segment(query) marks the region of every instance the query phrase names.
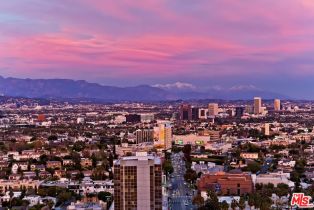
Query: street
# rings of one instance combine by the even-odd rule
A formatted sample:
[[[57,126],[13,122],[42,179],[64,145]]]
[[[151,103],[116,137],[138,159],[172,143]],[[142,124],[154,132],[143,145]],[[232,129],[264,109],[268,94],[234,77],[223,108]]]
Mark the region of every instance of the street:
[[[169,192],[169,209],[178,210],[186,210],[197,209],[193,206],[192,201],[193,195],[193,191],[189,186],[189,184],[185,182],[184,178],[185,170],[186,172],[185,163],[182,159],[183,157],[183,153],[174,153],[176,154],[172,154],[171,159],[174,170],[173,175],[172,173],[170,177]]]

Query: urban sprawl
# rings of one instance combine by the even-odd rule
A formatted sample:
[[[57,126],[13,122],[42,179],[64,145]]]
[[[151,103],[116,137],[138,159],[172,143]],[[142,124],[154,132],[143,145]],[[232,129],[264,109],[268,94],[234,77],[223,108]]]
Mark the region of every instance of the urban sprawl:
[[[314,129],[314,105],[311,101],[276,100],[263,100],[259,96],[247,101],[180,101],[136,103],[131,102],[104,104],[79,103],[19,98],[4,98],[0,104],[0,209],[43,210],[47,209],[82,210],[118,210],[207,209],[211,210],[246,209],[298,209],[290,205],[293,193],[303,193],[307,196],[314,196]]]

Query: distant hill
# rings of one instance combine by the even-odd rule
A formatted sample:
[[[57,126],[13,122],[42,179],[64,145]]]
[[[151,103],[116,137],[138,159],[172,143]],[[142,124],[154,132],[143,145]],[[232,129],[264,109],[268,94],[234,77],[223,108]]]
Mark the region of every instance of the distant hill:
[[[0,94],[7,96],[19,97],[38,98],[88,98],[106,101],[153,101],[185,99],[226,99],[230,100],[243,99],[251,99],[255,96],[260,96],[266,99],[278,98],[287,99],[288,97],[275,93],[259,90],[213,90],[205,92],[199,91],[173,91],[147,85],[143,85],[132,87],[126,87],[104,86],[99,84],[86,82],[87,81],[81,80],[77,81],[68,79],[29,79],[5,78],[0,76]]]

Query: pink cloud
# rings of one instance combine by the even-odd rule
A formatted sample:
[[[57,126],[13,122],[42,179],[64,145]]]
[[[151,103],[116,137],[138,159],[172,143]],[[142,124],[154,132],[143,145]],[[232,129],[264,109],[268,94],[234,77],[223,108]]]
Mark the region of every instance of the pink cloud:
[[[8,68],[17,71],[32,72],[55,71],[62,76],[66,68],[78,72],[82,75],[88,75],[91,71],[98,75],[104,74],[116,77],[129,75],[172,76],[183,74],[194,75],[198,74],[222,76],[245,75],[249,73],[269,72],[273,73],[272,69],[268,67],[285,59],[301,56],[314,50],[314,44],[308,40],[314,35],[314,29],[308,22],[314,19],[314,8],[313,1],[309,0],[295,1],[289,0],[267,1],[249,1],[245,2],[220,0],[189,2],[183,3],[179,1],[172,2],[160,0],[133,1],[129,0],[117,1],[104,1],[100,0],[86,1],[78,0],[75,5],[67,1],[47,2],[35,0],[33,5],[24,3],[20,6],[8,3],[0,3],[0,12],[5,11],[25,18],[25,23],[30,25],[22,30],[29,30],[35,33],[22,33],[18,36],[19,26],[23,23],[15,22],[10,24],[17,27],[6,31],[0,51],[0,68]],[[258,68],[254,68],[253,62],[263,63],[263,71]],[[38,24],[46,23],[48,28],[40,30]],[[308,69],[305,74],[313,74]]]

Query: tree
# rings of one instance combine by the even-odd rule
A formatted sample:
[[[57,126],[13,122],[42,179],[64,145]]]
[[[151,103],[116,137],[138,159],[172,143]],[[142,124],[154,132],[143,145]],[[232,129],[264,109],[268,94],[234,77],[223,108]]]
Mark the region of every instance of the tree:
[[[56,135],[52,135],[48,137],[48,141],[54,141],[58,140],[58,137]]]
[[[95,154],[93,153],[91,157],[92,161],[92,166],[95,168],[97,165],[97,158]]]
[[[198,194],[193,198],[192,203],[197,206],[200,207],[204,205],[204,198],[200,195],[202,194]]]
[[[106,171],[104,167],[102,166],[98,166],[93,170],[92,177],[95,180],[104,180],[108,178],[106,174]]]
[[[103,201],[106,202],[108,198],[112,196],[112,194],[111,193],[102,191],[103,192],[99,192],[97,196],[98,196],[98,199]]]
[[[283,196],[287,196],[289,194],[290,190],[289,186],[288,185],[283,183],[280,183],[277,185],[276,194],[281,197]]]
[[[190,169],[187,169],[185,174],[184,177],[187,182],[192,182],[196,181],[196,180],[198,177],[195,171],[189,168]]]
[[[207,193],[209,198],[206,203],[205,205],[206,209],[212,209],[219,210],[221,209],[221,205],[220,204],[217,196],[216,193],[212,192],[213,191],[208,191],[208,193]]]
[[[111,200],[112,196],[112,194],[108,192],[99,192],[97,196],[99,200],[101,200],[105,202],[109,202],[107,201]]]
[[[78,152],[82,151],[85,147],[85,142],[79,141],[77,142],[75,142],[72,149],[77,152]]]
[[[258,163],[254,161],[254,162],[249,163],[247,167],[247,170],[253,173],[255,173],[259,171],[260,171],[261,167],[262,166]]]
[[[185,144],[182,150],[182,151],[184,154],[184,155],[186,162],[191,162],[191,154],[190,156],[191,152],[191,149],[192,151],[191,145],[187,144],[186,146]]]
[[[174,169],[170,160],[166,160],[163,165],[163,169],[166,175],[167,174],[172,174],[174,170]]]
[[[231,204],[231,208],[234,210],[237,208],[238,204],[239,203],[235,200],[232,200]]]
[[[241,210],[245,209],[245,201],[244,197],[241,196],[239,202],[239,204],[238,205]]]
[[[10,200],[10,208],[12,208],[12,201],[14,194],[13,190],[12,189],[11,187],[9,192]]]
[[[260,207],[260,210],[267,210],[271,209],[272,201],[269,197],[265,196],[264,197],[263,195],[262,200]]]
[[[250,207],[254,206],[255,202],[254,194],[250,194],[248,200],[248,204]]]
[[[66,192],[64,191],[60,193],[57,197],[59,202],[62,203],[63,203],[70,200],[72,196],[73,195],[69,192]]]
[[[200,146],[200,153],[205,153],[205,146]]]
[[[229,204],[225,201],[224,201],[219,205],[221,206],[221,210],[228,210],[229,208]]]

